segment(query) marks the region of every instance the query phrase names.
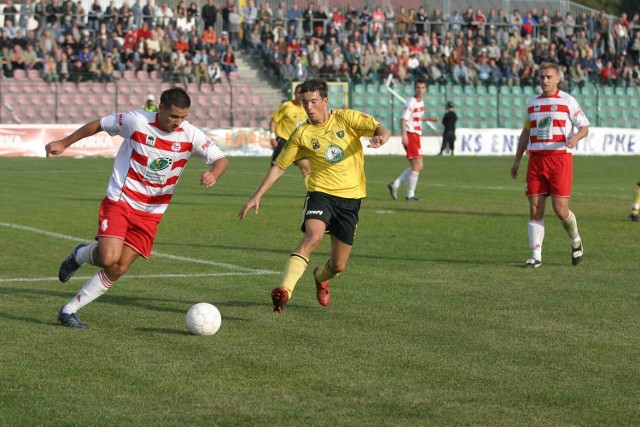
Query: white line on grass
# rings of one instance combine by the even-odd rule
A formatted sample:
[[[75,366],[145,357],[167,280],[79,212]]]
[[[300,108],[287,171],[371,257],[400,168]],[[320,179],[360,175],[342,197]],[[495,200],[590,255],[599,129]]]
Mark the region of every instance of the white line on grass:
[[[241,276],[258,275],[267,275],[278,274],[277,272],[262,270],[257,270],[250,272],[240,272],[218,273],[207,273],[185,274],[169,274],[147,275],[126,275],[118,280],[157,278],[182,278],[205,277]],[[43,277],[39,278],[18,278],[0,279],[0,283],[23,282],[41,282],[58,281],[58,277]],[[69,280],[80,280],[84,281],[88,280],[91,276],[74,276]]]
[[[241,274],[240,271],[244,274],[277,274],[278,272],[267,270],[260,270],[252,269],[232,264],[194,258],[179,256],[152,251],[153,256],[192,263],[209,265],[237,271],[234,273],[215,273],[211,275],[224,275]],[[52,237],[79,242],[84,240],[73,236],[72,236],[32,227],[9,223],[0,222],[0,226],[25,231],[31,232]],[[182,277],[181,275],[149,276],[150,277]],[[197,275],[185,275],[184,277],[199,276]],[[18,279],[12,279],[15,281]]]

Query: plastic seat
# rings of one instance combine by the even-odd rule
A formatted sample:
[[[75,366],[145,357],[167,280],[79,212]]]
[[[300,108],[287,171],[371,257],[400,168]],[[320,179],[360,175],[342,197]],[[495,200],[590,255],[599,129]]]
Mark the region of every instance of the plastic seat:
[[[13,70],[13,78],[16,80],[27,80],[28,78],[27,72],[23,69],[17,69]]]
[[[376,84],[368,84],[366,88],[366,93],[370,95],[378,95],[378,85]]]

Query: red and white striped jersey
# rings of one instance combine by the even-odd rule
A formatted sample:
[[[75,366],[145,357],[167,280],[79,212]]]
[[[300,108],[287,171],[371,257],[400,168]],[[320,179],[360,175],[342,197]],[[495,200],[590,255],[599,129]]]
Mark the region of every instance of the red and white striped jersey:
[[[424,114],[424,104],[422,99],[418,99],[412,96],[405,104],[401,119],[404,119],[406,122],[406,128],[407,132],[414,133],[421,135],[422,133],[422,118]]]
[[[588,126],[590,123],[575,98],[564,92],[559,90],[552,96],[539,95],[532,98],[528,101],[525,127],[530,129],[528,148],[529,152],[540,154],[562,154],[573,151],[565,146],[566,141],[575,134],[578,128]]]
[[[202,158],[209,166],[218,159],[225,157],[221,150],[200,130],[186,121],[173,133],[162,130],[157,120],[157,113],[140,109],[103,117],[100,122],[101,128],[112,136],[120,135],[124,140],[115,158],[113,172],[108,185],[107,197],[116,202],[122,200],[134,209],[152,214],[163,214],[168,206],[179,178],[189,158],[193,155]]]

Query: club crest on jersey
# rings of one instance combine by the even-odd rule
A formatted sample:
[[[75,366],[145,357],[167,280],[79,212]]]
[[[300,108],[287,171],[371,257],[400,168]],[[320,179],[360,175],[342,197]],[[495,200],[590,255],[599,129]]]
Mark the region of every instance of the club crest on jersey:
[[[179,152],[181,149],[181,144],[179,142],[175,142],[173,143],[171,148],[173,152]]]
[[[550,109],[552,111],[556,111],[558,110],[558,106],[556,105],[552,105]]]
[[[343,130],[339,130],[341,131],[336,132],[336,136],[341,139],[344,139],[345,133],[345,131]]]
[[[146,141],[146,145],[149,146],[153,147],[155,144],[155,140],[156,140],[155,136],[149,135],[147,135]]]
[[[166,158],[158,158],[154,160],[151,161],[148,166],[150,170],[155,171],[160,171],[165,169],[171,166],[173,162],[173,159],[164,157]]]
[[[540,105],[535,105],[534,108],[534,112],[539,112],[540,110]]]
[[[314,138],[312,139],[311,140],[312,147],[314,150],[318,150],[320,147],[320,145],[318,139]]]
[[[337,163],[341,161],[344,157],[344,150],[340,147],[336,145],[333,144],[328,147],[327,148],[324,153],[325,154],[325,158],[331,163]]]

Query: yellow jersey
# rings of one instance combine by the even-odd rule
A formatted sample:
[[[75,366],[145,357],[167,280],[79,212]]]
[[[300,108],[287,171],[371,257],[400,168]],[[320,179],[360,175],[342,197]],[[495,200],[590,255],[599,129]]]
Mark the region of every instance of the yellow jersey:
[[[284,101],[272,115],[271,117],[274,121],[276,125],[275,133],[279,137],[285,140],[287,140],[293,131],[307,119],[306,112],[302,106],[298,106],[292,101]]]
[[[307,183],[308,191],[316,191],[344,198],[358,199],[366,197],[366,181],[364,171],[364,160],[363,147],[360,140],[361,136],[373,137],[375,129],[381,124],[372,117],[359,111],[345,109],[332,110],[328,120],[323,124],[317,126],[308,120],[297,128],[277,158],[276,163],[280,168],[285,169],[293,162],[303,158],[308,158],[311,163],[311,173]]]

